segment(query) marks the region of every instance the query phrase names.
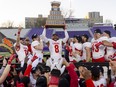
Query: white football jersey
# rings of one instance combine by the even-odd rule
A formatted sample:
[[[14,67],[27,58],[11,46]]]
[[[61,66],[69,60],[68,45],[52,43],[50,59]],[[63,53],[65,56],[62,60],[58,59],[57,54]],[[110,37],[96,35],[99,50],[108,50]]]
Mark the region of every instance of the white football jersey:
[[[108,60],[110,59],[108,58],[112,55],[113,57],[113,55],[116,51],[116,49],[115,49],[112,47],[107,47],[106,52],[105,59]],[[109,43],[116,42],[116,37],[111,37],[111,39],[110,37],[108,41],[111,42]],[[115,57],[114,59],[116,59]]]
[[[74,43],[72,46],[72,52],[78,51],[82,52],[82,44],[80,43]],[[76,57],[74,58],[78,63],[81,59],[82,61],[81,56],[82,55],[77,54],[76,53]]]
[[[95,45],[99,43],[100,42],[104,41],[104,40],[108,41],[108,38],[106,37],[102,37],[98,39],[93,41],[92,44],[92,55],[93,59],[97,59],[105,56],[105,50],[106,46],[102,45],[100,45],[97,49]]]
[[[102,82],[104,87],[107,87],[107,82],[105,77],[103,76],[101,76],[100,79],[101,83]]]
[[[42,50],[38,50],[33,47],[36,46],[40,44],[39,41],[34,41],[31,43],[31,47],[33,55],[33,57],[35,53],[36,55],[38,58],[39,59],[37,59],[32,63],[32,67],[36,67],[38,63],[42,63],[43,55],[43,54]],[[29,61],[30,62],[32,58],[30,58]]]
[[[101,79],[97,81],[93,81],[95,87],[105,87],[104,83],[105,83],[103,79]]]
[[[92,46],[90,42],[87,42],[83,43],[83,50],[82,54],[83,52],[82,56],[82,60],[86,60],[86,52],[85,48],[87,47],[91,49]]]
[[[18,50],[15,49],[16,53],[17,53],[19,61],[24,61],[24,60],[28,53],[28,47],[27,46],[20,43],[20,49]],[[15,48],[16,44],[15,42],[14,46]]]
[[[33,41],[31,44],[32,51],[33,55],[36,54],[36,56],[40,57],[38,58],[43,58],[43,54],[42,50],[38,50],[33,47],[36,46],[40,44],[39,41]]]
[[[60,39],[56,41],[55,41],[51,39],[49,39],[49,45],[50,57],[56,60],[60,58],[62,58],[62,39]]]

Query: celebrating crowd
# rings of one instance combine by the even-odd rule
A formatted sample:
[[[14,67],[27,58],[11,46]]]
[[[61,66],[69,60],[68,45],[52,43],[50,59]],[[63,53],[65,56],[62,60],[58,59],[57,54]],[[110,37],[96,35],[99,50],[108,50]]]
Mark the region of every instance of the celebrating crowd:
[[[51,39],[46,37],[46,28],[44,28],[42,33],[39,37],[37,34],[33,34],[31,40],[32,38],[32,42],[30,44],[30,40],[28,37],[24,38],[21,38],[20,34],[22,29],[19,27],[17,34],[17,39],[15,44],[14,45],[15,53],[17,54],[12,54],[9,59],[4,58],[3,63],[3,65],[0,71],[1,77],[0,76],[0,81],[1,87],[116,87],[115,77],[116,75],[116,37],[111,37],[111,35],[110,31],[106,30],[102,33],[100,29],[96,29],[94,32],[94,36],[90,42],[90,40],[87,34],[83,34],[82,36],[76,35],[72,38],[69,38],[69,36],[67,31],[64,27],[64,31],[65,37],[61,40],[57,34],[53,34]],[[111,69],[111,78],[109,78],[104,76],[104,68],[101,66],[90,66],[90,68],[83,66],[76,67],[74,64],[78,62],[97,62],[101,63],[105,62],[109,62],[109,66]],[[47,59],[43,57],[44,53],[43,46],[47,45],[49,49],[50,55],[51,56]],[[20,62],[20,66],[13,65],[11,64],[13,59],[16,59],[19,64]],[[62,56],[62,52],[63,48],[65,49],[64,56],[63,58]]]

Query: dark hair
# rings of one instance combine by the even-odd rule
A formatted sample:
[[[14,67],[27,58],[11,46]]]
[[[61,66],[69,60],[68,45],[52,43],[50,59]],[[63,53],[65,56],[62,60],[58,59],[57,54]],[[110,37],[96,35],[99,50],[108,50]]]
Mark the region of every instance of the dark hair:
[[[111,32],[108,30],[103,31],[110,36],[108,37],[111,37]]]
[[[42,75],[43,74],[44,74],[45,71],[42,65],[38,65],[38,66],[32,68],[32,71],[31,69],[32,75],[34,72],[35,74],[38,69],[39,69]]]
[[[72,37],[77,39],[79,43],[82,43],[82,37],[78,35],[76,36],[74,36]]]
[[[88,42],[89,36],[86,34],[81,35],[84,36],[87,40]]]
[[[102,34],[102,33],[100,29],[96,29],[95,31],[94,29],[94,33],[98,33]]]
[[[35,67],[33,67],[31,71],[32,75],[34,73],[38,70],[37,66]]]
[[[33,34],[31,38],[33,38],[31,39],[37,38],[38,35],[37,34]]]
[[[28,85],[30,82],[30,78],[26,76],[25,76],[21,79],[21,83],[23,83],[25,87],[28,87]]]
[[[63,78],[62,77],[59,81],[58,87],[70,87],[69,82],[68,83],[67,79]]]
[[[58,36],[58,34],[52,34],[52,36]]]
[[[36,83],[36,87],[47,87],[47,80],[45,76],[41,76],[37,78]]]
[[[97,66],[102,74],[104,74],[104,70],[102,66]]]
[[[24,40],[26,38],[20,37],[20,40]]]
[[[100,71],[98,67],[94,66],[93,66],[91,70],[92,75],[92,79],[96,81],[99,79],[100,75]]]
[[[59,77],[61,73],[60,70],[56,69],[54,69],[51,71],[51,75],[54,76]]]
[[[66,74],[62,75],[62,78],[65,78],[69,83],[70,84],[71,77],[70,76],[68,73],[64,73]]]

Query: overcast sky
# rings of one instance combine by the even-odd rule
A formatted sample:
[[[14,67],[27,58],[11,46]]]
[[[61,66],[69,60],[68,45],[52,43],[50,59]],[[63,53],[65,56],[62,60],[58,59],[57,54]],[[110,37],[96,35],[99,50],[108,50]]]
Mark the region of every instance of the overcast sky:
[[[41,15],[47,16],[49,13],[51,7],[50,2],[54,0],[0,0],[0,24],[1,24],[7,21],[13,21],[16,26],[20,24],[24,24],[25,18],[26,17],[37,17],[39,13],[40,14],[43,14]],[[72,8],[74,13],[73,16],[77,18],[85,18],[83,17],[87,16],[88,12],[94,11],[98,11],[100,12],[103,17],[104,15],[104,20],[107,19],[109,19],[113,21],[113,23],[116,23],[116,0],[71,0],[71,8]],[[70,8],[70,0],[58,0],[56,1],[61,1],[61,8],[65,10],[69,10]]]

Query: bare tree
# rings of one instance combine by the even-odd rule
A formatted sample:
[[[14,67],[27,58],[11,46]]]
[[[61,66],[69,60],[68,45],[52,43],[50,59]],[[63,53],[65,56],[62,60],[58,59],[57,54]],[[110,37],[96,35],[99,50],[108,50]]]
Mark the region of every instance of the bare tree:
[[[7,21],[7,28],[13,28],[13,23],[15,22],[11,21]]]
[[[13,26],[14,22],[12,21],[8,21],[3,23],[2,22],[1,27],[7,28],[11,29],[9,28],[13,28]]]
[[[73,17],[73,13],[75,12],[71,9],[70,10],[61,8],[61,11],[64,18],[68,18]]]

